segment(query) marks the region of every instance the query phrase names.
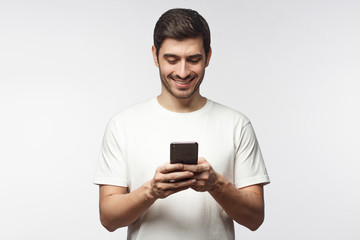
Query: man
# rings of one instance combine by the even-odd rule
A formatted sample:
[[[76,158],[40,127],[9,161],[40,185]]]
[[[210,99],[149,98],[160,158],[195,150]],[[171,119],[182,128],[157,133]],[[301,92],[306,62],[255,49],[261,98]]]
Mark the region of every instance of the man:
[[[128,239],[234,239],[234,231],[233,220],[254,231],[262,224],[264,217],[263,185],[270,183],[256,138],[250,122],[245,116],[238,112],[214,102],[200,95],[199,88],[211,58],[210,31],[206,21],[196,11],[185,9],[172,9],[163,14],[158,21],[154,30],[154,44],[152,51],[155,64],[159,69],[162,86],[161,93],[158,97],[135,105],[120,112],[110,120],[104,138],[98,167],[95,176],[94,182],[100,185],[100,218],[102,223],[110,232],[128,225]],[[170,143],[175,141],[196,141],[199,145],[199,157],[197,165],[178,164],[169,164]]]

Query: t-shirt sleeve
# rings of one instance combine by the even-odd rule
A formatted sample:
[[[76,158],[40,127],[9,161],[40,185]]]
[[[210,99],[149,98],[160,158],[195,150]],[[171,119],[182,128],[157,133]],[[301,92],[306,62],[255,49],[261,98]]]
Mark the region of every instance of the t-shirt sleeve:
[[[121,135],[116,124],[113,120],[110,120],[108,124],[105,132],[98,162],[93,181],[94,184],[105,185],[112,185],[126,187],[128,186],[127,173],[127,167],[126,162],[124,157],[125,155],[119,135]]]
[[[241,130],[239,134],[238,148],[236,152],[235,169],[235,187],[240,188],[252,185],[259,184],[266,184],[270,183],[270,181],[263,158],[256,136],[252,126],[249,121]]]

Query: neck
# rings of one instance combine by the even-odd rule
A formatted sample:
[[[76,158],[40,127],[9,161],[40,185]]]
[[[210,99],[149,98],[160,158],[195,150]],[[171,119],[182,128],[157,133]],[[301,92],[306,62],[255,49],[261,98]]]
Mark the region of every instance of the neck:
[[[199,93],[195,93],[194,95],[189,98],[185,99],[181,99],[177,98],[170,94],[164,94],[164,92],[162,92],[157,98],[158,101],[161,106],[170,111],[181,113],[193,112],[194,111],[198,110],[204,106],[206,104],[207,100],[206,98],[201,96]]]

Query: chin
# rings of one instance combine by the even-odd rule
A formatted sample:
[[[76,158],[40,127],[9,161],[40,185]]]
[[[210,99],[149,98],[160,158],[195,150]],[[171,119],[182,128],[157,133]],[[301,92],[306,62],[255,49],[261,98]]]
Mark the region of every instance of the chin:
[[[172,96],[173,96],[178,99],[189,99],[197,92],[195,91],[194,91],[186,93],[177,93],[174,91],[171,92]]]

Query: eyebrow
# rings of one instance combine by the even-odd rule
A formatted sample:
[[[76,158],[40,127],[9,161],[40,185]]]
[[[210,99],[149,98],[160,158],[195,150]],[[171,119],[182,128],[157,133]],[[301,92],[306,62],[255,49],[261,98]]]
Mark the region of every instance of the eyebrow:
[[[166,58],[178,58],[178,56],[174,54],[166,53],[168,54],[164,54],[163,57]]]
[[[162,56],[165,58],[179,58],[179,56],[174,54],[168,53],[167,53]],[[203,58],[203,55],[201,54],[193,54],[195,55],[191,55],[186,57],[187,59],[192,58],[201,58],[199,59]]]
[[[201,54],[193,54],[195,55],[191,55],[186,58],[189,58],[194,59],[192,58],[202,59],[203,57],[203,55]]]

